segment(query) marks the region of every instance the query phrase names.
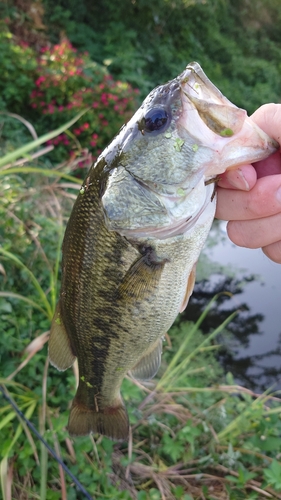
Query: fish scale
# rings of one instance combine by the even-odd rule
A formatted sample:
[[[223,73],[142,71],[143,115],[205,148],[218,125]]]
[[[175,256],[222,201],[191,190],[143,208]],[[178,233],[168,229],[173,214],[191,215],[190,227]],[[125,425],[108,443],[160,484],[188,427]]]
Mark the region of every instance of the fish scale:
[[[196,262],[209,232],[215,213],[214,183],[219,174],[244,162],[252,162],[267,157],[278,145],[252,123],[244,111],[237,108],[220,93],[207,78],[197,63],[192,63],[174,80],[153,90],[133,117],[114,139],[91,168],[75,203],[66,230],[63,244],[62,277],[60,297],[52,323],[49,344],[50,362],[61,371],[71,366],[77,357],[79,372],[79,385],[71,407],[68,428],[70,435],[84,435],[95,432],[117,440],[128,438],[129,420],[120,392],[122,381],[127,373],[140,380],[148,380],[157,373],[161,361],[162,339],[180,311],[184,310],[194,286]]]

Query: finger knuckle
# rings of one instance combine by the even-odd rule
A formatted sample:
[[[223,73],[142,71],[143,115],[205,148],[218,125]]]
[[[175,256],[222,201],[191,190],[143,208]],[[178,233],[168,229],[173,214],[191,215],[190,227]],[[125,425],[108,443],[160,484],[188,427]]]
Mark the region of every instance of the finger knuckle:
[[[262,248],[263,253],[271,260],[276,263],[281,264],[281,241],[278,241],[274,243],[269,245]]]

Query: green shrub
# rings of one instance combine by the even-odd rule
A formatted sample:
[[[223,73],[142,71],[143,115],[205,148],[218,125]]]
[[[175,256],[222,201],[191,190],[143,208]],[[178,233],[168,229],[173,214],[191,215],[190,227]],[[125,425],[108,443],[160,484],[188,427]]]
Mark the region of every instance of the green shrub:
[[[28,102],[30,93],[35,86],[34,77],[34,73],[37,64],[34,50],[27,46],[23,43],[20,45],[15,42],[12,35],[7,28],[4,22],[0,22],[0,65],[1,69],[0,88],[0,110],[8,110],[17,113],[22,113],[25,107]]]

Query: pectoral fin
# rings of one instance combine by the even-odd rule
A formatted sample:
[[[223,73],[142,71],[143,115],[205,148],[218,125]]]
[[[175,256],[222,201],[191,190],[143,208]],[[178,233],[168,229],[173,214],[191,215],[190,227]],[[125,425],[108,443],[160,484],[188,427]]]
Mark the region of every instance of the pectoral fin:
[[[150,351],[146,353],[130,372],[131,376],[136,379],[141,380],[148,380],[154,377],[157,373],[159,369],[161,363],[162,345],[162,339],[158,339],[156,343],[152,347]]]
[[[66,330],[61,317],[60,307],[60,303],[58,303],[52,322],[51,326],[49,342],[49,357],[51,364],[55,366],[58,370],[63,371],[70,367],[74,362],[76,358],[73,353],[71,349],[70,342]]]
[[[154,250],[149,247],[142,256],[133,264],[124,277],[118,289],[118,299],[129,301],[138,300],[142,300],[154,293],[158,286],[163,269],[166,261],[158,262]]]
[[[188,278],[187,285],[185,293],[184,299],[181,306],[179,311],[180,313],[184,311],[187,306],[189,299],[193,291],[195,282],[196,273],[196,269],[197,261],[193,266],[190,274]]]

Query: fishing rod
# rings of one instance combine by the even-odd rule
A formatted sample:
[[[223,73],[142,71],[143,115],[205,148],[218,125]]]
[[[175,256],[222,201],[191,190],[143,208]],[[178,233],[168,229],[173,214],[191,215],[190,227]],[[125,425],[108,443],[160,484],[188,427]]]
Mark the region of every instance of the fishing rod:
[[[26,424],[33,433],[44,445],[48,450],[55,460],[58,462],[73,481],[77,487],[85,497],[89,500],[93,500],[93,498],[87,491],[66,465],[49,445],[29,420],[25,416],[13,400],[9,395],[3,385],[0,385],[0,390],[5,399],[6,399],[13,408],[17,414]]]

